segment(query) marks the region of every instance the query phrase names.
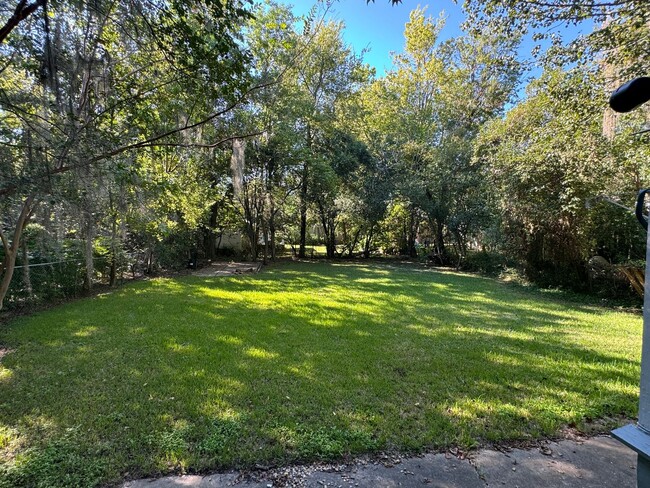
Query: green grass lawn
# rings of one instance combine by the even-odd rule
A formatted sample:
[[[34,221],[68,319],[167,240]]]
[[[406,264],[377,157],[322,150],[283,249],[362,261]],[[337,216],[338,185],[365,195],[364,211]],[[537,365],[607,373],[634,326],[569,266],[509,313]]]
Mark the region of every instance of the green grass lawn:
[[[569,302],[482,277],[425,270],[418,267],[344,264],[283,264],[256,275],[225,278],[188,277],[137,282],[95,298],[80,300],[15,321],[0,328],[0,345],[13,350],[0,362],[0,486],[87,486],[176,471],[193,471],[338,458],[345,455],[384,449],[415,450],[458,446],[469,448],[491,442],[555,436],[566,423],[583,429],[591,419],[636,415],[642,321],[640,316]]]

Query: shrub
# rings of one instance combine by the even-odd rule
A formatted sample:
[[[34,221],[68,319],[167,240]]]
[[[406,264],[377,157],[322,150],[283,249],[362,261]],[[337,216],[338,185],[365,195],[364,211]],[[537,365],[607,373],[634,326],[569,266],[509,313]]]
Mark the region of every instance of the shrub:
[[[469,251],[465,257],[461,262],[461,269],[468,271],[479,272],[485,274],[494,276],[498,275],[506,269],[509,263],[505,256],[499,253],[484,251]]]

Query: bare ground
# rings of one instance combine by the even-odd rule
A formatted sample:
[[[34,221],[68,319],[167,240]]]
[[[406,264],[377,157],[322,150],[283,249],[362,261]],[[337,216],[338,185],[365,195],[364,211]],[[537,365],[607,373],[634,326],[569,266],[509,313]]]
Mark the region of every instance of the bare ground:
[[[258,273],[261,269],[263,263],[257,262],[236,262],[214,262],[207,266],[192,273],[195,276],[207,277],[222,276],[227,276],[243,274],[251,274]]]

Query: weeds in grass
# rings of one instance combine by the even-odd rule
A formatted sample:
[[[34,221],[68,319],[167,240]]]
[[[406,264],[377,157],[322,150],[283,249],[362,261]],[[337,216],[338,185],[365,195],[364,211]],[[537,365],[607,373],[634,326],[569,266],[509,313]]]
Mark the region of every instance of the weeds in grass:
[[[12,463],[0,463],[0,488],[30,487],[45,488],[57,487],[82,488],[99,485],[105,478],[107,474],[107,462],[103,457],[102,450],[85,444],[81,438],[78,429],[69,429],[65,434],[42,445],[29,447],[18,454]]]
[[[416,451],[457,446],[468,449],[482,444],[557,435],[567,423],[586,430],[592,419],[636,416],[642,321],[640,316],[564,300],[478,276],[427,270],[418,267],[324,263],[279,265],[257,275],[222,278],[187,277],[132,283],[111,293],[68,304],[14,321],[0,331],[0,342],[15,351],[0,361],[0,486],[91,486],[118,482],[124,478],[326,459],[385,449]]]

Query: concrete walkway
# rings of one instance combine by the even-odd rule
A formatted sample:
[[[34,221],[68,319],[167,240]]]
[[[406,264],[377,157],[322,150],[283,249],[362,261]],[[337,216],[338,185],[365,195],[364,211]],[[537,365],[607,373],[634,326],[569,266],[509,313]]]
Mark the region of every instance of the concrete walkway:
[[[354,488],[358,487],[377,488],[405,487],[468,488],[504,487],[515,488],[600,488],[636,488],[636,453],[608,436],[600,436],[579,441],[568,440],[544,443],[536,449],[513,449],[507,452],[486,449],[475,452],[469,459],[460,459],[449,454],[428,454],[421,457],[362,459],[346,465],[329,465],[299,466],[245,474],[236,472],[206,476],[180,476],[127,482],[123,488],[178,488],[182,487],[215,488],[235,487],[242,488],[271,488],[294,487],[317,488]]]

